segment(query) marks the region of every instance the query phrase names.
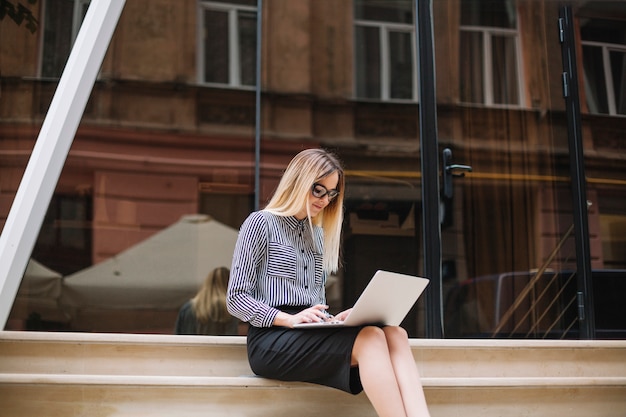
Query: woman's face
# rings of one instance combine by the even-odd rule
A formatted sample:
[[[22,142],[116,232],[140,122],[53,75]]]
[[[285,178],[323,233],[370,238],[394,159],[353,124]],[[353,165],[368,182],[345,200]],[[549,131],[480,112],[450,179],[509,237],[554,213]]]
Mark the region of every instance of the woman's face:
[[[317,216],[330,202],[332,200],[330,196],[337,188],[339,179],[339,174],[336,172],[333,173],[322,179],[316,182],[318,190],[322,190],[322,186],[328,193],[321,197],[315,197],[311,191],[309,191],[307,201],[311,217]],[[295,218],[301,219],[307,218],[307,208],[305,205]],[[313,189],[313,183],[310,188]]]

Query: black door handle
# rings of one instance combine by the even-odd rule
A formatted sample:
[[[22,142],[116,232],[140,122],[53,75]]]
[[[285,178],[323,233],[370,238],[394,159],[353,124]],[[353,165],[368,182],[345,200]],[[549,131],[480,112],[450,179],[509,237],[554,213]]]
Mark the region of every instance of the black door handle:
[[[444,188],[443,193],[446,198],[451,199],[453,196],[453,177],[463,177],[465,174],[465,172],[472,172],[472,167],[467,165],[451,164],[452,152],[449,148],[445,148],[442,155],[443,163],[443,176]]]

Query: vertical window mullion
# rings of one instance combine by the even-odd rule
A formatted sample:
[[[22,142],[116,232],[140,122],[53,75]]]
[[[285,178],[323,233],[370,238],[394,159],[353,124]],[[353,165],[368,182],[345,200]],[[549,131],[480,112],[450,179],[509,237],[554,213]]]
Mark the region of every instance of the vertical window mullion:
[[[384,26],[379,28],[380,32],[380,44],[381,58],[380,56],[381,73],[380,78],[381,76],[381,97],[383,101],[389,100],[390,96],[390,90],[389,75],[390,71],[389,67],[390,53],[389,43],[388,28]]]
[[[238,22],[237,23],[238,13],[236,9],[231,9],[229,12],[229,61],[230,65],[229,74],[229,84],[238,86],[241,84],[239,66],[239,45]]]
[[[602,54],[603,68],[605,79],[605,84],[608,108],[610,115],[616,115],[617,113],[616,101],[615,100],[613,84],[613,79],[611,70],[610,53],[609,49],[606,45],[602,45]]]
[[[487,31],[483,31],[483,55],[484,75],[483,83],[485,102],[486,105],[492,105],[494,101],[493,96],[493,75],[492,66],[493,64],[492,53],[493,55],[491,38],[492,34]]]
[[[412,52],[411,57],[411,65],[414,70],[412,71],[413,77],[413,100],[417,100],[419,96],[419,88],[418,71],[416,70],[417,66],[417,56],[416,37],[411,35],[411,48]]]
[[[199,82],[204,81],[205,60],[204,57],[204,40],[207,35],[207,30],[204,23],[204,13],[206,9],[202,4],[203,3],[198,2],[197,10],[196,23],[198,29],[196,37],[196,80]]]
[[[73,44],[77,36],[81,23],[81,4],[80,0],[73,0],[73,12],[72,17],[73,15],[72,28],[72,44]]]
[[[518,98],[518,102],[515,104],[522,105],[526,102],[524,92],[524,71],[522,67],[523,58],[522,51],[521,38],[518,30],[514,38],[515,38],[516,56],[517,61],[516,64],[517,72],[516,70],[517,78]]]

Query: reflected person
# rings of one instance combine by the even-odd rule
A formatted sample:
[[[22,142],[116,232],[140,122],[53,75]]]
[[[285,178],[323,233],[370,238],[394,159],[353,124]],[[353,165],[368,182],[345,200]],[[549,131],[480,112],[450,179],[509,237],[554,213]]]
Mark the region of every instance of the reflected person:
[[[206,277],[202,286],[196,295],[185,303],[179,311],[175,326],[175,333],[181,335],[237,335],[239,320],[231,315],[228,311],[226,305],[226,295],[230,271],[225,267],[218,267],[211,271]]]

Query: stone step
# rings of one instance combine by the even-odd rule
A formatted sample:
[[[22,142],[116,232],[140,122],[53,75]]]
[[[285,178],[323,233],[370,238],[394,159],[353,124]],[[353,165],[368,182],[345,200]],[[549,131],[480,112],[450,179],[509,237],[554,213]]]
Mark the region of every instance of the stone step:
[[[39,416],[44,417],[120,416],[127,417],[231,416],[312,417],[324,413],[341,417],[374,417],[375,413],[364,394],[353,396],[340,391],[307,383],[276,381],[253,376],[247,363],[245,337],[229,337],[65,333],[0,332],[0,416],[5,417]],[[556,341],[412,339],[410,343],[420,372],[432,417],[517,416],[626,416],[626,341]]]
[[[307,383],[295,382],[286,382],[262,378],[254,375],[245,375],[234,377],[165,376],[149,375],[83,375],[59,374],[1,373],[0,378],[0,385],[78,385],[83,386],[87,385],[104,386],[113,385],[169,387],[213,387],[237,389],[243,388],[298,389],[314,389],[319,387]],[[578,387],[599,387],[626,386],[626,376],[624,377],[473,377],[423,377],[422,382],[425,388],[455,388],[540,387],[555,388]]]
[[[3,417],[48,416],[78,417],[87,416],[144,417],[214,416],[269,417],[317,417],[321,415],[344,417],[374,417],[375,413],[364,394],[353,396],[340,391],[305,383],[287,383],[255,377],[187,377],[72,375],[44,375],[15,374],[3,376],[0,382],[0,408]],[[425,392],[432,417],[517,416],[551,417],[556,416],[581,417],[586,416],[623,417],[626,405],[626,381],[622,378],[424,378]]]
[[[0,332],[0,373],[100,374],[107,375],[123,374],[175,376],[236,376],[252,374],[247,362],[245,338],[234,336],[189,336],[68,333]],[[411,339],[410,343],[421,375],[425,377],[618,377],[626,376],[626,341],[582,341],[488,340]]]

